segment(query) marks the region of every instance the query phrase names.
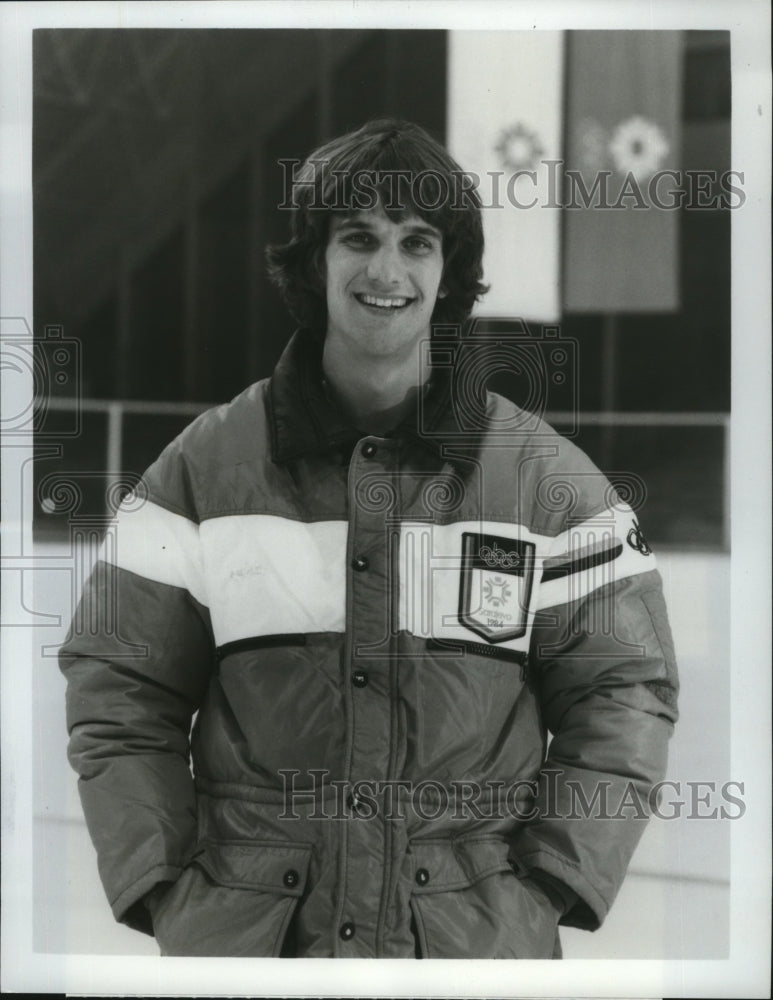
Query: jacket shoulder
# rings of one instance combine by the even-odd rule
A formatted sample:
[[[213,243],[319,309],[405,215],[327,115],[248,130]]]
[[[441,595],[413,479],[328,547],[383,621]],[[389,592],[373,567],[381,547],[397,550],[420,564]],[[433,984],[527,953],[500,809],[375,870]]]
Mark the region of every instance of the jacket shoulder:
[[[270,431],[266,400],[268,378],[252,384],[229,402],[213,407],[199,415],[166,447],[142,476],[148,500],[197,522],[207,517],[210,505],[223,501],[223,488],[238,470],[256,469],[270,454]]]
[[[628,506],[609,479],[583,450],[556,430],[539,415],[522,409],[508,399],[496,393],[490,393],[490,426],[509,430],[503,437],[501,430],[486,441],[484,446],[491,449],[492,464],[502,465],[516,477],[515,494],[523,523],[528,523],[532,531],[553,536],[565,531],[568,524],[585,521],[613,507],[619,509]],[[513,460],[502,459],[509,451]]]

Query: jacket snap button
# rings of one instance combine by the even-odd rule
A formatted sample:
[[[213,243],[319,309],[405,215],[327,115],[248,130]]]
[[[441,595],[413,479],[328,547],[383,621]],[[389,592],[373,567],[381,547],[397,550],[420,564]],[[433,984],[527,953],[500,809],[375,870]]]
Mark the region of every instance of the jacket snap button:
[[[357,670],[353,672],[352,681],[355,686],[361,688],[365,687],[368,683],[368,676],[366,672],[361,670]]]
[[[422,886],[426,885],[430,881],[430,876],[428,870],[424,868],[421,868],[416,871],[415,878],[418,885]]]
[[[340,927],[339,935],[343,940],[347,941],[353,938],[355,934],[355,925],[351,922],[346,922]]]
[[[284,885],[291,888],[297,886],[299,882],[299,875],[297,871],[290,869],[284,873],[283,879]]]
[[[374,456],[377,450],[377,446],[371,442],[366,442],[362,447],[361,451],[362,455],[366,458],[370,458]]]
[[[352,561],[352,566],[354,570],[359,571],[363,571],[367,569],[369,565],[369,561],[367,557],[361,556],[356,556]]]

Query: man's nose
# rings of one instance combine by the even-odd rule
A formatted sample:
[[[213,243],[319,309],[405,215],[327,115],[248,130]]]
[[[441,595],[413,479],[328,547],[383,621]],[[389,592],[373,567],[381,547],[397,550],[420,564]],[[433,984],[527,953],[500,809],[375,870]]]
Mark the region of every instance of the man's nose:
[[[368,261],[367,274],[370,281],[383,287],[391,287],[399,285],[403,278],[405,269],[398,247],[383,245],[376,250]]]

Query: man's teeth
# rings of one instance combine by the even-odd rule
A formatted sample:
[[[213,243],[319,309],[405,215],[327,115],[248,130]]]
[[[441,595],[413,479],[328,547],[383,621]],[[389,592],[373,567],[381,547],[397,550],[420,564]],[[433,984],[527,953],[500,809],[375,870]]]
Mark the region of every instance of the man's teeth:
[[[365,304],[382,308],[399,308],[404,306],[410,301],[406,298],[382,298],[370,295],[359,295],[359,299]]]

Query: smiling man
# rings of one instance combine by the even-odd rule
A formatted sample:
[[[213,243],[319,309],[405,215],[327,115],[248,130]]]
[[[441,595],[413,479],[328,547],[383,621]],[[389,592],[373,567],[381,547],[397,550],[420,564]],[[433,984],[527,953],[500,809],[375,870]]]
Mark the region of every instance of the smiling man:
[[[480,202],[455,161],[420,127],[379,120],[316,150],[294,180],[291,240],[269,253],[270,271],[299,326],[272,376],[194,421],[146,472],[143,492],[126,499],[93,573],[60,659],[68,681],[69,751],[114,917],[157,938],[163,955],[546,958],[560,957],[559,923],[594,930],[606,918],[649,813],[652,788],[664,775],[667,742],[676,716],[676,670],[658,571],[634,515],[585,455],[539,420],[496,394],[470,390],[470,375],[490,370],[490,359],[461,330],[483,292]]]
[[[431,318],[438,298],[445,294],[441,287],[444,263],[442,233],[413,214],[393,223],[380,205],[371,211],[333,220],[325,258],[327,325],[322,365],[337,396],[359,427],[388,432],[412,404],[419,381],[420,347],[429,338]]]
[[[328,314],[327,341],[365,353],[368,357],[414,355],[419,341],[428,335],[437,297],[444,295],[440,288],[443,270],[442,233],[412,215],[396,223],[389,219],[382,207],[378,206],[369,212],[359,212],[351,217],[334,219],[325,256],[326,293]]]

